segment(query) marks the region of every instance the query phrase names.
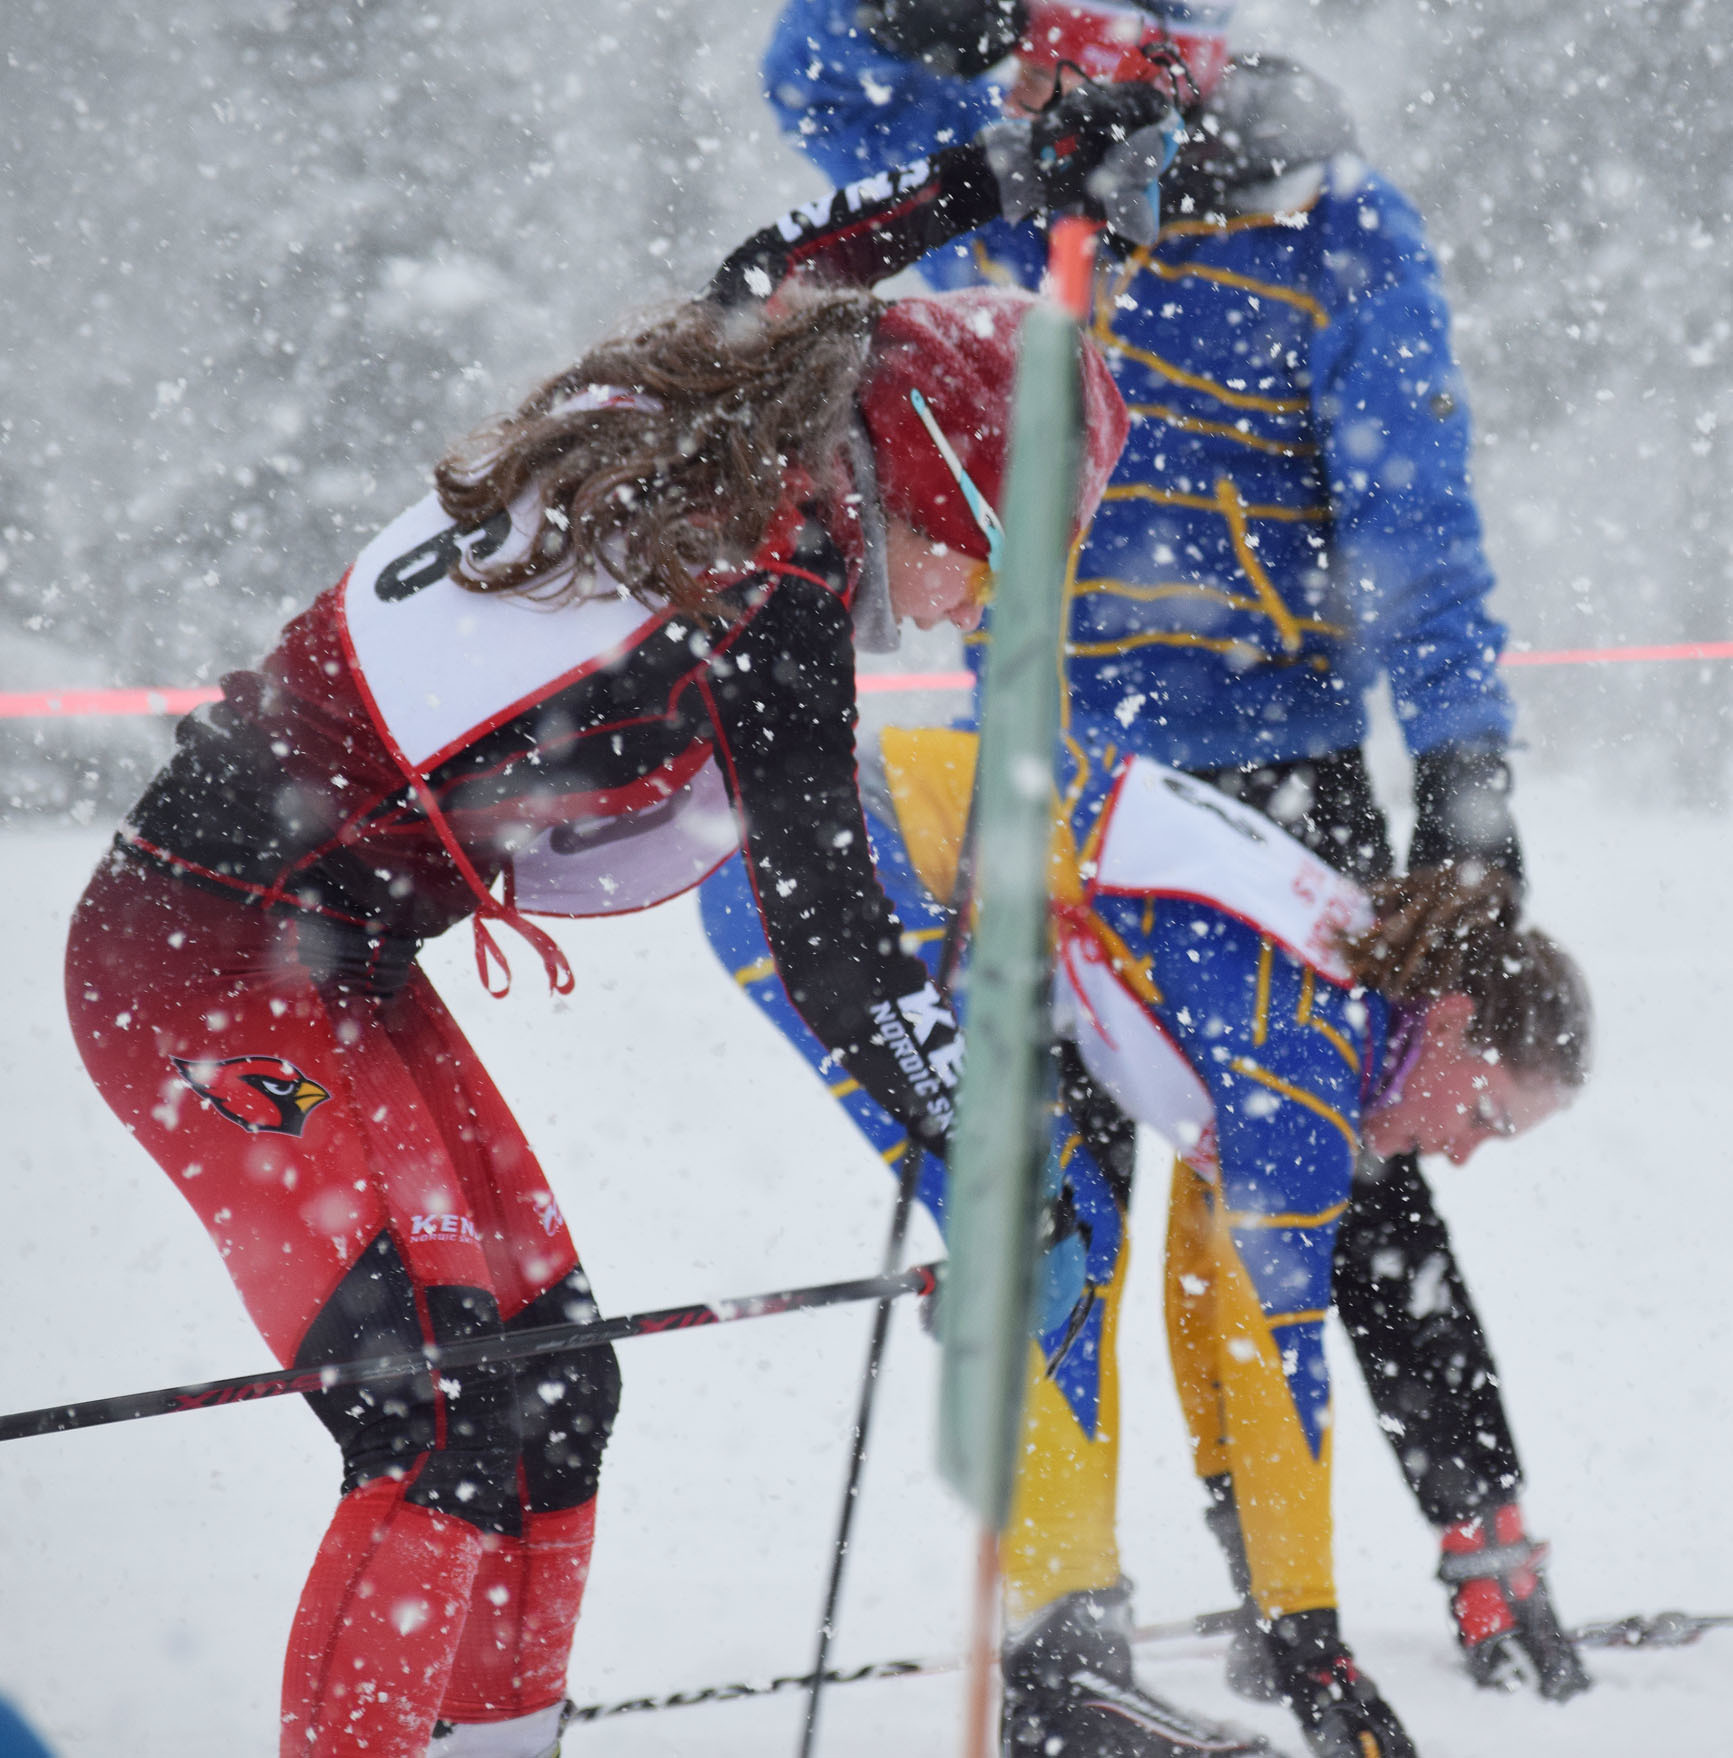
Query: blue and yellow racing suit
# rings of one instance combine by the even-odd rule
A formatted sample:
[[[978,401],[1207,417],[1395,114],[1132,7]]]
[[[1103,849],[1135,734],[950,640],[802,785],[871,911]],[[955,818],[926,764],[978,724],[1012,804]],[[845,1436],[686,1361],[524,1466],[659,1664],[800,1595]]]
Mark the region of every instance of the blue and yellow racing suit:
[[[1204,1475],[1233,1471],[1257,1604],[1267,1616],[1334,1604],[1329,1499],[1330,1395],[1322,1342],[1337,1222],[1349,1199],[1363,1096],[1380,1082],[1388,1013],[1380,998],[1331,981],[1271,937],[1205,900],[1156,896],[1084,896],[1073,883],[1070,906],[1207,1095],[1207,1127],[1174,1129],[1171,1118],[1139,1115],[1182,1149],[1168,1244],[1168,1320],[1182,1397]],[[1115,1514],[1119,1415],[1114,1338],[1124,1273],[1128,1172],[1065,1104],[1056,1105],[1046,1191],[1052,1213],[1038,1332],[1031,1342],[1029,1440],[1004,1553],[1008,1619],[1014,1624],[1063,1594],[1113,1586],[1119,1575]],[[886,733],[887,801],[868,817],[879,874],[896,906],[908,946],[937,966],[974,759],[970,733]],[[730,860],[701,890],[701,908],[711,942],[744,989],[798,1047],[887,1163],[903,1153],[905,1132],[834,1063],[794,1012],[770,964],[742,863]],[[1115,775],[1112,762],[1073,776],[1068,825],[1086,859]],[[918,1192],[943,1226],[943,1167],[929,1157]]]

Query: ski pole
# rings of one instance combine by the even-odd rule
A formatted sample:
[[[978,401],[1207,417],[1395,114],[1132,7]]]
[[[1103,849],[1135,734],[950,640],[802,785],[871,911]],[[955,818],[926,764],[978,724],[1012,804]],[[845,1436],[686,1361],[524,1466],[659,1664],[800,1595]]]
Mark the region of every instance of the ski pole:
[[[1692,1646],[1707,1630],[1733,1625],[1733,1614],[1690,1614],[1671,1610],[1650,1616],[1640,1615],[1582,1625],[1570,1631],[1573,1640],[1586,1647],[1619,1649]],[[567,1710],[566,1724],[592,1723],[618,1716],[782,1694],[811,1688],[811,1674],[782,1675],[760,1682],[742,1680],[605,1703],[574,1705]],[[1235,1628],[1242,1613],[1236,1608],[1203,1613],[1186,1619],[1137,1627],[1130,1638],[1135,1645],[1170,1645],[1175,1652],[1153,1656],[1155,1660],[1188,1658],[1180,1643],[1223,1637]],[[942,1676],[963,1670],[965,1659],[954,1656],[901,1658],[825,1670],[824,1683],[829,1686],[903,1678]]]
[[[536,1328],[428,1347],[416,1352],[362,1360],[276,1370],[0,1416],[0,1442],[287,1395],[365,1384],[431,1370],[521,1360],[620,1340],[849,1303],[932,1293],[938,1286],[940,1265],[926,1263],[903,1272],[782,1290],[759,1295],[695,1303],[627,1315]]]
[[[837,1676],[827,1666],[841,1598],[842,1585],[891,1309],[888,1297],[877,1308],[857,1407],[848,1468],[817,1639],[813,1670],[805,1678],[808,1694],[798,1758],[812,1758],[822,1691]],[[966,935],[977,818],[978,789],[972,789],[954,880],[951,912],[936,973],[937,988],[947,996],[953,989]],[[906,1233],[925,1152],[911,1137],[905,1144],[899,1168],[898,1187],[882,1265],[883,1274],[892,1275],[900,1268]]]
[[[611,1702],[568,1706],[563,1725],[591,1723],[619,1716],[811,1690],[812,1674],[780,1675],[764,1682],[737,1681]],[[825,1669],[822,1682],[828,1686],[911,1677],[930,1677],[957,1673],[967,1665],[963,1656],[888,1659],[855,1667]],[[1131,1634],[1134,1644],[1168,1643],[1211,1638],[1227,1633],[1237,1623],[1238,1611],[1222,1611],[1171,1622],[1141,1626]]]
[[[833,1549],[824,1607],[820,1621],[799,1751],[800,1758],[812,1758],[822,1691],[830,1676],[826,1668],[835,1626],[877,1388],[891,1314],[892,1298],[886,1295],[877,1304],[852,1432],[850,1456]],[[925,1150],[911,1132],[901,1155],[897,1193],[883,1261],[883,1274],[889,1278],[897,1273]]]

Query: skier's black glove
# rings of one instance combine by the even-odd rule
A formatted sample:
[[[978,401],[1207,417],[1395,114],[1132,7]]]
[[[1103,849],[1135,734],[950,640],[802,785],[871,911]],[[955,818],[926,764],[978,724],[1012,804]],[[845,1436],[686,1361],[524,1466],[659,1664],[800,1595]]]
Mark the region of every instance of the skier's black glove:
[[[1414,787],[1416,823],[1409,854],[1409,869],[1458,865],[1475,861],[1504,872],[1513,882],[1518,903],[1524,888],[1524,869],[1521,848],[1510,806],[1512,779],[1504,750],[1497,745],[1449,743],[1420,754],[1415,760]]]
[[[1143,83],[1081,84],[1028,121],[1004,121],[989,125],[978,134],[998,182],[1005,219],[1015,222],[1043,212],[1075,211],[1105,222],[1112,231],[1132,244],[1153,244],[1159,220],[1151,192],[1172,159],[1184,129],[1170,100],[1153,86]]]
[[[857,20],[880,46],[900,58],[918,61],[937,73],[966,78],[978,76],[1013,51],[1027,23],[1023,0],[869,0],[858,9]]]
[[[1584,1669],[1571,1636],[1556,1614],[1541,1567],[1547,1547],[1527,1539],[1517,1504],[1509,1504],[1481,1518],[1461,1522],[1444,1530],[1439,1576],[1449,1590],[1456,1632],[1474,1682],[1485,1688],[1511,1690],[1532,1686],[1544,1698],[1561,1702],[1589,1688],[1592,1681]]]

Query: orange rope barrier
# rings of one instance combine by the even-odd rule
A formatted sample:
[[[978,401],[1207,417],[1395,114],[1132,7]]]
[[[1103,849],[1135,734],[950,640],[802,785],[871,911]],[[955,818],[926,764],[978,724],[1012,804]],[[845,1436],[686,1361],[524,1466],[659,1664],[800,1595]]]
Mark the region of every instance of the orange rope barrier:
[[[64,718],[105,716],[180,715],[201,704],[218,700],[222,692],[217,687],[189,688],[139,688],[73,689],[29,692],[0,692],[0,718]]]
[[[0,693],[0,719],[165,715],[180,715],[199,705],[219,700],[221,693],[215,686],[198,687],[138,687],[72,689]],[[1733,660],[1733,641],[1553,650],[1517,650],[1504,654],[1500,663],[1509,668]],[[859,674],[857,692],[862,695],[923,691],[962,691],[974,686],[974,674],[965,671]]]

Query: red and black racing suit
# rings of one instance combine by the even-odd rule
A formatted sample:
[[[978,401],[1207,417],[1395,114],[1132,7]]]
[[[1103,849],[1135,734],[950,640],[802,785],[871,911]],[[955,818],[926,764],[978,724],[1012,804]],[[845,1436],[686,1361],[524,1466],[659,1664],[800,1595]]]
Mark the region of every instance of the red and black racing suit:
[[[558,1204],[511,1114],[415,961],[420,944],[496,903],[478,894],[535,833],[569,820],[640,810],[713,753],[736,811],[771,950],[794,1005],[861,1084],[916,1133],[942,1140],[960,1043],[922,964],[900,951],[898,926],[873,873],[855,775],[851,562],[814,512],[787,559],[732,586],[715,629],[665,620],[623,657],[479,734],[415,786],[381,740],[345,653],[335,590],[294,621],[260,667],[225,678],[223,700],[181,722],[175,754],[134,810],[75,913],[66,989],[77,1042],[99,1089],[200,1215],[253,1317],[283,1364],[305,1365],[583,1317],[595,1308]],[[282,1752],[302,1758],[420,1758],[435,1713],[460,1722],[510,1719],[558,1703],[589,1558],[599,1464],[617,1406],[619,1377],[611,1351],[588,1350],[524,1367],[473,1368],[310,1399],[344,1452],[344,1495],[303,1594],[286,1663]],[[985,154],[970,144],[860,186],[758,235],[728,260],[711,292],[724,303],[762,298],[790,272],[869,284],[1000,211]],[[564,962],[543,936],[551,976]]]
[[[262,666],[225,679],[223,701],[181,723],[176,753],[134,810],[75,914],[66,969],[69,1006],[80,1050],[105,1097],[201,1216],[255,1320],[283,1363],[302,1365],[586,1316],[595,1308],[556,1200],[507,1108],[415,961],[419,945],[475,913],[478,899],[372,725],[340,641],[333,593],[292,623]],[[480,878],[492,882],[528,833],[575,817],[630,810],[661,777],[714,752],[734,803],[774,955],[793,1002],[867,1089],[929,1139],[943,1136],[958,1040],[921,964],[900,951],[898,926],[873,874],[854,770],[854,664],[844,556],[812,520],[790,564],[752,575],[725,595],[731,621],[710,631],[666,620],[626,655],[478,737],[428,777],[428,792]],[[301,1601],[285,1682],[283,1752],[420,1754],[435,1711],[457,1721],[505,1719],[558,1702],[589,1554],[598,1468],[618,1399],[618,1372],[610,1351],[592,1350],[312,1397],[343,1450],[345,1496]],[[917,1030],[896,1005],[925,991]]]

